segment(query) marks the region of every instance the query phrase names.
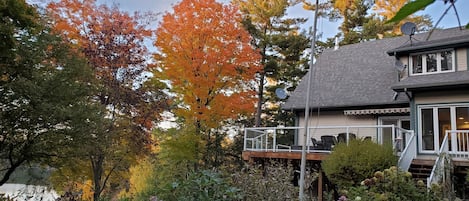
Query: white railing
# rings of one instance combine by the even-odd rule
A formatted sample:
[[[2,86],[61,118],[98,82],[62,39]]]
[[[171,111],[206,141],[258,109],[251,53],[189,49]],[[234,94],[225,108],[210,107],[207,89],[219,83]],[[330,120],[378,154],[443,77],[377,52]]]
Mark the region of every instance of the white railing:
[[[431,172],[430,177],[427,178],[427,187],[431,189],[431,185],[435,183],[446,182],[446,174],[445,167],[448,161],[447,160],[449,149],[449,145],[448,141],[449,131],[447,131],[445,136],[440,147],[440,148],[437,153],[438,154],[438,158],[436,160]]]
[[[398,166],[401,170],[406,171],[408,170],[413,160],[417,155],[417,142],[416,137],[413,131],[399,128],[396,128],[398,135],[397,139],[396,137],[396,142],[401,144],[397,147],[400,148],[404,147],[400,155],[398,162]]]
[[[464,158],[469,159],[469,130],[448,130],[450,131],[446,131],[446,136],[449,136],[450,145],[450,150],[449,152],[452,157],[459,158]]]
[[[323,126],[309,127],[307,134],[307,142],[306,147],[307,152],[330,152],[331,147],[328,141],[332,139],[334,144],[340,142],[344,142],[348,143],[351,139],[368,139],[380,144],[391,143],[396,148],[396,152],[400,153],[401,157],[407,153],[414,154],[416,147],[406,148],[408,144],[412,146],[415,142],[413,135],[413,131],[398,128],[393,125],[369,125],[364,126]],[[244,139],[244,151],[271,151],[273,152],[286,151],[290,152],[301,151],[302,143],[297,142],[303,142],[304,131],[304,127],[258,127],[254,128],[245,128]],[[385,129],[389,135],[384,136]],[[317,141],[316,145],[312,140]]]

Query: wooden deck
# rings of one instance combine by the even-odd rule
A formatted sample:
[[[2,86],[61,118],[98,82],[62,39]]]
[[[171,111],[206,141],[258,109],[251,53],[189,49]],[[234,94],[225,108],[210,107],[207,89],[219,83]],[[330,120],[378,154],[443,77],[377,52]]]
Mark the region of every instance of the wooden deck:
[[[253,159],[258,158],[279,159],[283,159],[300,160],[301,158],[301,152],[283,152],[263,151],[243,151],[242,156],[244,161],[253,161]],[[306,156],[306,160],[315,161],[321,161],[325,159],[326,159],[329,154],[330,153],[324,152],[317,153],[315,152],[313,153],[307,153]]]

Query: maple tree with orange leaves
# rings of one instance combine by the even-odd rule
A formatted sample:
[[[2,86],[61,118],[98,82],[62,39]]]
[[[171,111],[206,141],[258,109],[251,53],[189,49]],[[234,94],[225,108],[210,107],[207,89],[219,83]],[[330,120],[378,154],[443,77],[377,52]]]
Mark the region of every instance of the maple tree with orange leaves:
[[[194,125],[198,134],[206,136],[207,146],[213,145],[212,138],[218,138],[217,134],[211,135],[210,129],[215,129],[221,127],[224,121],[246,115],[253,115],[256,98],[256,93],[252,86],[255,75],[260,69],[260,61],[261,57],[258,51],[250,45],[251,37],[241,24],[241,16],[236,7],[219,3],[214,0],[184,0],[174,7],[174,13],[166,13],[163,17],[162,22],[157,30],[157,39],[154,43],[160,52],[154,56],[160,63],[161,73],[156,73],[160,79],[169,80],[171,91],[175,93],[177,101],[181,103],[175,111],[176,115],[184,119],[186,124]]]

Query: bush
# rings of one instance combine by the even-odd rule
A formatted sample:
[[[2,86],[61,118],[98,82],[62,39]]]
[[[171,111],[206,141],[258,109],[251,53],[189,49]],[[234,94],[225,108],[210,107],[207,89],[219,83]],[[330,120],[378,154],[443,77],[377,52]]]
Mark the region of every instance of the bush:
[[[221,201],[240,200],[242,197],[238,189],[230,185],[225,178],[222,178],[220,174],[214,171],[204,170],[205,171],[193,172],[188,175],[187,179],[183,179],[172,183],[170,187],[171,194],[160,197],[164,200],[193,201]]]
[[[342,196],[347,197],[351,200],[372,201],[389,201],[387,200],[411,201],[420,200],[431,201],[444,200],[437,197],[434,193],[427,191],[426,185],[421,181],[416,183],[413,181],[411,173],[399,170],[396,166],[391,167],[391,168],[375,172],[373,177],[366,179],[361,182],[360,186],[348,188],[348,191],[344,191]]]
[[[397,158],[394,154],[391,145],[380,145],[368,140],[363,141],[359,140],[351,140],[348,145],[344,143],[339,143],[334,149],[334,150],[327,159],[322,162],[322,166],[325,173],[331,182],[337,185],[341,189],[356,185],[365,179],[373,175],[375,171],[384,169],[394,165],[397,163]]]
[[[298,197],[299,188],[295,186],[292,181],[293,179],[294,169],[290,164],[286,165],[273,161],[269,161],[263,166],[260,165],[256,166],[247,166],[242,170],[235,173],[233,178],[234,180],[234,185],[241,189],[244,196],[244,200],[249,201],[267,200],[274,201],[296,200]],[[317,173],[307,173],[305,180],[305,188],[307,189],[317,177]],[[306,195],[307,199],[310,195]]]

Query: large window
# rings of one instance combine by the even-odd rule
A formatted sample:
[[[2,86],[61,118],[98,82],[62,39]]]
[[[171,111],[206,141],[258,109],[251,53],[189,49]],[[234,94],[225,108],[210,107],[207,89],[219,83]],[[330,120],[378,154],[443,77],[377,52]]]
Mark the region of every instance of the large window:
[[[428,74],[444,72],[450,72],[454,71],[454,61],[453,50],[443,50],[445,51],[414,54],[410,56],[410,74],[413,75]]]
[[[433,151],[438,150],[441,143],[445,137],[447,130],[469,130],[469,104],[464,104],[462,105],[445,105],[423,106],[419,106],[419,137],[421,144],[421,151]]]

